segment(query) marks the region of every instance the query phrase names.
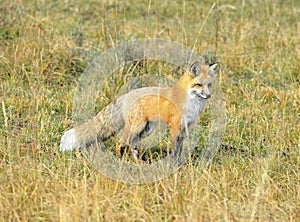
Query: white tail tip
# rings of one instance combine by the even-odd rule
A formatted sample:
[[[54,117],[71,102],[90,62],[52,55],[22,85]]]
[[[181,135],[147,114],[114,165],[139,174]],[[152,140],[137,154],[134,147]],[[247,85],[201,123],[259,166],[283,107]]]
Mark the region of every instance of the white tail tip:
[[[60,146],[60,151],[64,152],[65,151],[69,151],[75,148],[79,148],[79,144],[78,143],[76,140],[75,131],[74,129],[69,129],[71,130],[66,131],[63,135],[61,139]]]

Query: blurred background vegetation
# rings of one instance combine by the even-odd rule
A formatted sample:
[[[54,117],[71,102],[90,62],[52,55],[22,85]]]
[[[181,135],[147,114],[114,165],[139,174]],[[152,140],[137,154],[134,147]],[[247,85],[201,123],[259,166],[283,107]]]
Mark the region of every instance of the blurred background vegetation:
[[[105,221],[254,221],[297,221],[300,217],[300,75],[300,2],[295,0],[255,1],[242,0],[196,1],[97,1],[93,0],[55,1],[15,1],[3,0],[0,4],[0,83],[1,106],[0,113],[0,221],[92,221],[96,220]],[[95,171],[77,151],[63,154],[58,152],[59,141],[63,131],[72,126],[72,100],[79,78],[94,55],[122,42],[139,38],[163,38],[178,42],[195,49],[200,54],[216,55],[222,66],[219,78],[227,105],[227,125],[222,148],[211,165],[202,171],[197,170],[192,163],[188,163],[172,176],[156,183],[140,186],[131,186],[112,181]],[[104,87],[104,93],[99,98],[99,109],[115,97],[115,87],[121,87],[128,72],[120,72],[117,76],[114,87]],[[152,73],[159,69],[163,73],[164,64],[149,64]],[[202,119],[203,128],[209,126],[209,118]],[[147,66],[137,71],[148,73]]]

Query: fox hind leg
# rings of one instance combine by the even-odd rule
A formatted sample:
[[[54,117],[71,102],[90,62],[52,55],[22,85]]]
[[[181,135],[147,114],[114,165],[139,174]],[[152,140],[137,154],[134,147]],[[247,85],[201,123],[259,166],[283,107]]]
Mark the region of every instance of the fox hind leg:
[[[147,121],[137,125],[125,127],[121,138],[120,139],[116,147],[116,153],[120,158],[122,155],[122,149],[127,145],[129,145],[132,159],[135,161],[137,161],[139,156],[137,149],[138,145],[143,137],[145,136],[144,133],[144,132],[147,127]]]
[[[132,160],[136,162],[139,158],[139,154],[137,148],[137,146],[141,138],[138,136],[134,135],[130,135],[128,139],[128,137],[124,137],[124,139],[122,135],[122,137],[119,141],[116,147],[116,153],[118,157],[122,157],[123,153],[123,149],[128,145],[130,149],[130,152]]]

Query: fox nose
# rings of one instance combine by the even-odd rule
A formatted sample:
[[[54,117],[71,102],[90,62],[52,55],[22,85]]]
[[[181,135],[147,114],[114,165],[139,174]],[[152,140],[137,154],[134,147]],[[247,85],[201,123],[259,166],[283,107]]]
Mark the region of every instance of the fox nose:
[[[211,96],[211,94],[207,94],[206,97],[208,100]]]

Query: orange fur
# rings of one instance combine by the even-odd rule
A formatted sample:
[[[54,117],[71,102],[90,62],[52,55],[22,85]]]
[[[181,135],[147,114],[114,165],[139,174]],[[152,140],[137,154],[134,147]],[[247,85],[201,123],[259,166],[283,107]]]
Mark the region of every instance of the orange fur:
[[[161,121],[169,124],[172,143],[174,150],[174,157],[180,159],[181,152],[184,135],[188,127],[199,119],[199,116],[205,107],[207,102],[211,95],[211,87],[215,75],[219,67],[217,63],[211,66],[201,65],[196,61],[190,68],[189,72],[184,73],[175,85],[169,88],[151,87],[147,87],[133,90],[126,94],[118,98],[107,106],[92,119],[70,130],[66,131],[61,140],[60,151],[66,151],[78,147],[82,148],[88,146],[93,143],[101,142],[112,136],[123,129],[122,135],[116,147],[116,154],[121,157],[121,148],[129,144],[133,160],[137,160],[137,149],[140,141],[145,137],[152,133],[157,123]]]

